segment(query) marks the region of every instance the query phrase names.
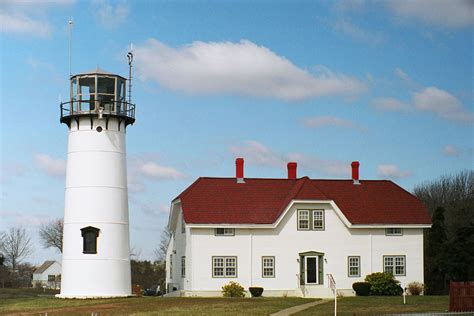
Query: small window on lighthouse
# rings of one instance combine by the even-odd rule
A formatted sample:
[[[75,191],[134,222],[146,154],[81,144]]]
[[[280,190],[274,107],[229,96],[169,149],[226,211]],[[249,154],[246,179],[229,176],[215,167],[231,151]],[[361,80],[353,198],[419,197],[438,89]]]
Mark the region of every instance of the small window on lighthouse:
[[[99,229],[94,227],[89,226],[89,227],[82,228],[81,231],[83,239],[83,253],[86,254],[96,254],[97,252],[97,238],[99,234]]]

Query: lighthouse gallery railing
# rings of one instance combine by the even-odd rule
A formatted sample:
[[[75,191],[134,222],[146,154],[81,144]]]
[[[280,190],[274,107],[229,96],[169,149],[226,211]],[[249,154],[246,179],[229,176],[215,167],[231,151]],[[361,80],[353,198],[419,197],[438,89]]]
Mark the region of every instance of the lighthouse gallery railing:
[[[105,116],[123,117],[132,124],[135,120],[135,105],[125,101],[114,101],[106,100],[108,101],[88,100],[73,100],[71,101],[60,103],[61,122],[68,120],[72,117],[77,116],[85,116],[98,115],[100,111]]]

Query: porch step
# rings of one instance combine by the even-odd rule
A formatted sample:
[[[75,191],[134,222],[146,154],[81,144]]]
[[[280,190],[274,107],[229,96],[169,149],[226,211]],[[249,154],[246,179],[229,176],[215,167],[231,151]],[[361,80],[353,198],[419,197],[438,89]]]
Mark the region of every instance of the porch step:
[[[318,285],[302,285],[299,290],[300,294],[301,297],[316,298],[332,298],[335,296],[334,295],[331,289],[329,288]]]

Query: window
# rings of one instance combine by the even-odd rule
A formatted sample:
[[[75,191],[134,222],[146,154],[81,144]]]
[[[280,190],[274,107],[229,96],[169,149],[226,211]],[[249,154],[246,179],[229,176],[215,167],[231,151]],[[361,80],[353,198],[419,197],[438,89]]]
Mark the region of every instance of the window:
[[[406,274],[405,267],[405,256],[385,256],[383,257],[384,265],[384,272],[390,273],[394,275],[395,276],[403,276]]]
[[[322,210],[313,210],[313,229],[316,230],[323,230],[324,228],[324,211]]]
[[[309,230],[309,211],[307,210],[298,210],[298,229],[301,230]]]
[[[170,254],[169,262],[170,278],[171,280],[173,277],[173,256],[174,255]]]
[[[186,272],[185,268],[185,264],[186,260],[184,259],[187,257],[183,256],[181,258],[181,277],[184,278],[185,278]]]
[[[324,210],[297,210],[297,225],[298,230],[324,230],[325,224],[324,214]]]
[[[225,257],[220,256],[218,257],[214,257],[212,258],[213,270],[213,277],[219,278],[220,277],[237,277],[237,257],[233,256]]]
[[[388,236],[399,236],[403,235],[403,233],[402,228],[386,228],[385,230],[385,234]]]
[[[235,234],[235,229],[233,228],[216,228],[215,231],[215,235],[218,236],[234,236]]]
[[[181,218],[181,233],[185,233],[185,228],[184,213]]]
[[[348,276],[351,277],[360,277],[360,256],[349,256],[348,259]]]
[[[55,280],[55,275],[48,275],[48,282],[54,282]]]
[[[262,277],[265,278],[274,278],[275,276],[275,257],[271,256],[263,256],[262,259]]]
[[[89,226],[81,229],[81,234],[83,238],[83,253],[86,254],[97,254],[97,239],[100,230],[97,228]]]

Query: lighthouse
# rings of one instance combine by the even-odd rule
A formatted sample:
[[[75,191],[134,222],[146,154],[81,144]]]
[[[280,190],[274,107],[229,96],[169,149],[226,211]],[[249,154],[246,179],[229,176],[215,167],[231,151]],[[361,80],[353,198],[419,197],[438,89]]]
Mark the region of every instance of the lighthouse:
[[[63,240],[61,292],[57,297],[66,298],[122,297],[131,295],[131,285],[128,196],[126,162],[126,128],[135,121],[135,106],[126,97],[127,79],[98,68],[92,71],[71,76],[70,81],[70,100],[60,104],[61,115],[60,121],[68,126],[68,141]],[[131,57],[129,62],[131,70]]]

